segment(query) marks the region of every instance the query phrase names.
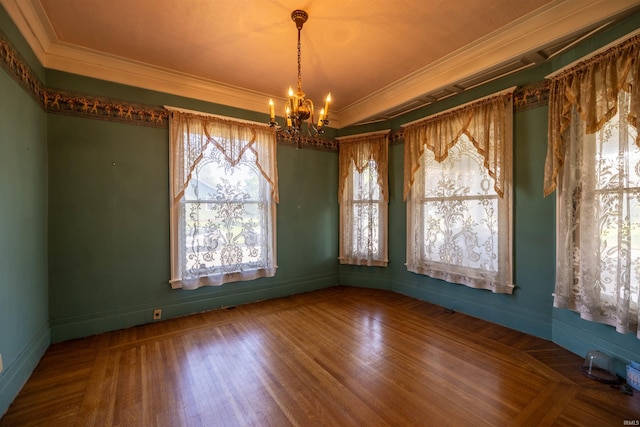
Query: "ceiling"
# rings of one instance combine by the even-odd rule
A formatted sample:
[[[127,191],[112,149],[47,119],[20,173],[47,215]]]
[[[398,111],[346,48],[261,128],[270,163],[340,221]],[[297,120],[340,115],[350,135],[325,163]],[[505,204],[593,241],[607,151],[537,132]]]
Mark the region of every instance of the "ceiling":
[[[331,126],[336,128],[387,119],[471,88],[492,79],[545,62],[582,39],[639,10],[640,1],[620,0],[285,0],[0,0],[43,65],[48,68],[266,113],[268,99],[273,97],[278,111],[283,109],[287,89],[297,82],[297,29],[290,16],[294,9],[304,9],[310,15],[301,32],[302,90],[317,104],[322,103],[328,91],[332,94]]]

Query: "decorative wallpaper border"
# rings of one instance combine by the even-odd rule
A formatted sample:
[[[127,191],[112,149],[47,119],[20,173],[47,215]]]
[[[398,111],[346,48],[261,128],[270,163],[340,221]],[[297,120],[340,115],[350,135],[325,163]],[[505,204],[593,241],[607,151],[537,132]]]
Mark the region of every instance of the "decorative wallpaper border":
[[[338,151],[338,141],[334,139],[328,139],[320,137],[316,137],[302,136],[300,139],[300,148],[312,149],[322,151]],[[292,138],[285,137],[278,135],[277,137],[279,145],[294,147],[299,148],[296,140]]]
[[[20,54],[7,39],[4,33],[0,29],[0,65],[7,73],[11,77],[29,94],[38,102],[43,90],[43,85],[30,67]]]
[[[154,106],[135,103],[127,101],[69,91],[45,86],[35,74],[24,59],[7,38],[5,34],[0,31],[0,66],[28,93],[35,99],[46,112],[102,120],[162,128],[168,127],[168,111],[161,106]]]
[[[550,87],[549,89],[550,80],[544,80],[519,87],[514,91],[514,96],[513,100],[515,112],[519,112],[538,107],[548,105]]]
[[[41,95],[41,103],[44,109],[49,113],[75,116],[85,118],[160,128],[167,128],[169,113],[164,107],[141,104],[105,97],[91,95],[53,88],[46,88]]]
[[[169,112],[161,106],[135,103],[128,101],[70,91],[45,86],[39,79],[21,55],[12,45],[4,33],[0,29],[0,66],[28,93],[36,100],[47,113],[60,114],[64,115],[158,128],[167,128]],[[548,104],[548,97],[549,89],[547,80],[517,88],[514,94],[514,108],[517,112]],[[338,141],[321,138],[301,137],[300,147],[317,150],[328,151],[338,151]],[[390,133],[389,140],[391,144],[403,143],[404,139],[402,128]],[[278,137],[278,143],[287,146],[297,146],[296,140]]]

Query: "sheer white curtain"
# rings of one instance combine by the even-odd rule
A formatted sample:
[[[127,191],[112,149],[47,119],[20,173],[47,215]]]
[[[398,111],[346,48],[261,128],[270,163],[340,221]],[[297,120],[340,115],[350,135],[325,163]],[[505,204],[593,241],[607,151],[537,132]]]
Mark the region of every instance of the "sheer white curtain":
[[[278,187],[275,132],[270,127],[206,115],[202,115],[170,109],[170,130],[171,230],[171,283],[174,288],[196,288],[202,286],[273,276],[276,270],[275,205],[278,201]]]
[[[577,311],[584,319],[614,326],[619,333],[632,332],[639,337],[640,231],[640,141],[637,126],[637,117],[640,106],[639,78],[640,74],[640,38],[635,37],[552,78],[551,85],[549,119],[549,142],[545,173],[545,196],[557,188],[557,234],[556,283],[553,306]]]
[[[512,230],[511,207],[512,132],[513,94],[509,91],[408,126],[405,131],[405,198],[407,202],[407,270],[471,287],[491,290],[496,293],[512,293]]]
[[[340,242],[339,259],[342,264],[349,264],[375,266],[386,266],[388,262],[387,236],[388,224],[388,131],[386,132],[345,138],[339,140],[339,192],[340,214]]]

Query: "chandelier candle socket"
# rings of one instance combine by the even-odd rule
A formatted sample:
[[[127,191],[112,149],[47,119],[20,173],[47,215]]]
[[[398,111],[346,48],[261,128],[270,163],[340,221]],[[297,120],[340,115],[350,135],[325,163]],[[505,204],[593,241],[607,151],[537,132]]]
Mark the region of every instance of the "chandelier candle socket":
[[[329,111],[329,105],[331,101],[331,94],[329,93],[326,98],[324,107],[320,112],[317,123],[315,123],[313,102],[309,99],[305,99],[305,95],[302,91],[301,68],[301,49],[300,36],[303,25],[308,20],[308,14],[302,10],[294,10],[290,16],[295,23],[298,31],[297,54],[297,63],[298,67],[297,82],[297,92],[294,93],[293,89],[289,86],[288,95],[288,100],[285,105],[285,111],[286,127],[280,127],[275,120],[275,110],[273,100],[269,99],[270,117],[269,125],[276,128],[278,133],[282,136],[289,139],[295,139],[297,143],[297,147],[300,148],[301,138],[303,131],[303,123],[307,121],[306,132],[309,136],[314,137],[324,132],[323,128],[329,123],[328,115]]]

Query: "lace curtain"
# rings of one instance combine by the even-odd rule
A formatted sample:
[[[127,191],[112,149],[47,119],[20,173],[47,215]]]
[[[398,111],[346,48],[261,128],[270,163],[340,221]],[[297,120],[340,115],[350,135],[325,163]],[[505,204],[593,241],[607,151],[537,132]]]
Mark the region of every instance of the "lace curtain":
[[[375,266],[386,266],[388,262],[387,238],[388,210],[388,132],[384,133],[341,139],[339,143],[339,185],[338,192],[340,207],[340,248],[339,259],[342,264],[349,264]]]
[[[275,205],[278,201],[278,189],[275,132],[267,126],[229,120],[213,116],[194,114],[172,109],[169,124],[170,138],[171,222],[171,283],[174,288],[195,288],[207,285],[220,285],[228,282],[273,276],[276,270],[275,251]]]
[[[619,333],[632,332],[640,337],[638,329],[640,268],[640,154],[637,117],[640,97],[639,85],[640,37],[635,37],[620,45],[602,53],[552,78],[551,85],[549,116],[549,137],[545,173],[545,196],[557,189],[558,230],[557,238],[556,279],[554,307],[575,310],[584,319],[614,326]]]
[[[275,131],[270,127],[225,119],[214,116],[192,114],[176,110],[171,110],[170,121],[170,146],[172,162],[171,171],[172,200],[175,202],[182,197],[194,169],[200,160],[208,144],[212,143],[220,151],[231,166],[238,164],[247,150],[252,151],[256,157],[256,165],[271,187],[272,198],[277,204],[279,200],[278,191]]]
[[[622,90],[630,95],[628,112],[626,120],[633,127],[638,128],[638,115],[640,111],[640,36],[636,36],[623,43],[591,58],[551,78],[549,100],[549,116],[548,145],[545,164],[544,187],[544,196],[550,195],[556,188],[558,174],[563,164],[568,142],[564,134],[574,119],[572,109],[575,105],[579,118],[585,122],[585,132],[592,135],[617,113],[618,95]],[[640,139],[636,138],[636,144],[640,145]]]
[[[495,180],[494,187],[497,194],[502,198],[504,191],[505,185],[505,167],[511,167],[510,158],[512,139],[512,92],[487,98],[467,106],[445,113],[437,115],[406,127],[404,131],[405,138],[404,167],[404,189],[403,196],[405,201],[414,181],[415,173],[420,165],[420,160],[426,148],[432,151],[437,162],[443,161],[447,156],[450,148],[455,145],[461,135],[466,134],[484,159],[484,164],[490,175]]]
[[[442,114],[407,127],[405,131],[405,197],[408,201],[407,214],[407,269],[416,273],[476,288],[487,289],[497,293],[513,293],[512,272],[511,170],[512,166],[512,93],[490,97],[454,111]]]

